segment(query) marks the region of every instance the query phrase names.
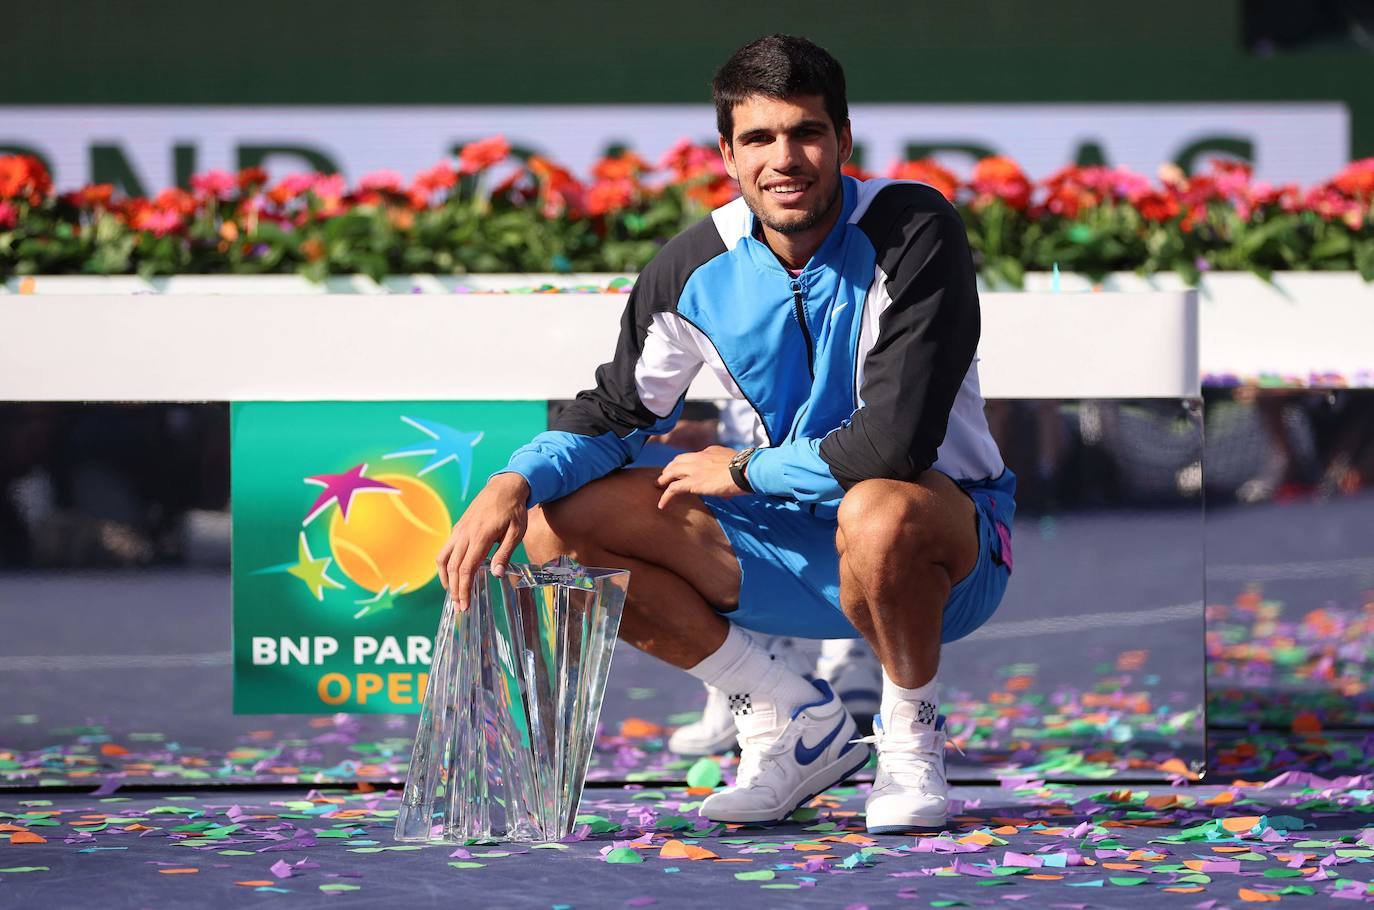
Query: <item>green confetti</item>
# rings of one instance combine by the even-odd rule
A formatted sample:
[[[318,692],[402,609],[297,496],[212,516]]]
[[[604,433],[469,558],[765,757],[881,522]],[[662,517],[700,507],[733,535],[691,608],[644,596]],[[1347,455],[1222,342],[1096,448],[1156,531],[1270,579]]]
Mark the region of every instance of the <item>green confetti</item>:
[[[626,847],[619,847],[611,850],[606,856],[605,861],[612,864],[639,864],[644,862],[644,857],[632,848]]]
[[[50,868],[46,866],[20,866],[16,867],[0,868],[0,873],[26,873],[44,871],[50,871]]]
[[[757,870],[735,873],[734,877],[738,880],[743,881],[771,881],[776,877],[774,870]]]
[[[1112,876],[1109,879],[1112,884],[1120,886],[1134,886],[1146,883],[1148,879],[1147,877],[1127,876]]]
[[[691,766],[686,775],[686,780],[689,787],[705,787],[714,788],[720,785],[722,778],[721,768],[718,762],[709,757],[703,757]]]
[[[452,861],[447,864],[453,868],[462,869],[468,869],[481,868],[485,866],[485,864],[476,862],[466,861]]]
[[[361,886],[343,883],[328,883],[319,885],[319,890],[329,892],[356,891],[361,889]]]

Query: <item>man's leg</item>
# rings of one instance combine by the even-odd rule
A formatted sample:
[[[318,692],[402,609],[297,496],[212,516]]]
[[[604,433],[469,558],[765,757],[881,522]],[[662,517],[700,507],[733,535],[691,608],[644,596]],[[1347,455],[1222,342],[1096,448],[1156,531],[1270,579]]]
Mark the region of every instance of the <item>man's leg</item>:
[[[620,629],[621,639],[728,693],[742,751],[736,787],[712,795],[703,804],[701,814],[718,821],[749,822],[779,820],[816,793],[829,788],[866,763],[869,750],[854,746],[855,724],[825,684],[816,686],[766,651],[742,629],[724,619],[712,606],[733,607],[739,602],[741,579],[738,560],[712,512],[696,496],[683,496],[663,510],[656,508],[660,495],[654,470],[620,471],[531,512],[525,547],[532,558],[541,562],[565,553],[584,563],[630,569],[631,581]]]
[[[585,564],[629,569],[632,579],[620,627],[620,637],[631,645],[682,669],[690,669],[718,649],[725,640],[730,625],[713,607],[732,607],[738,604],[740,577],[738,562],[717,521],[697,496],[677,496],[663,511],[656,507],[661,492],[655,484],[656,468],[620,471],[583,487],[569,496],[532,510],[524,545],[532,560],[541,563],[564,553]]]
[[[841,608],[872,645],[884,667],[878,769],[866,810],[869,831],[884,832],[943,825],[947,816],[947,788],[944,771],[944,734],[938,722],[938,672],[943,614],[952,588],[976,569],[979,552],[977,514],[971,499],[947,476],[930,469],[914,483],[870,479],[854,486],[845,496],[838,514],[837,550],[840,556]]]

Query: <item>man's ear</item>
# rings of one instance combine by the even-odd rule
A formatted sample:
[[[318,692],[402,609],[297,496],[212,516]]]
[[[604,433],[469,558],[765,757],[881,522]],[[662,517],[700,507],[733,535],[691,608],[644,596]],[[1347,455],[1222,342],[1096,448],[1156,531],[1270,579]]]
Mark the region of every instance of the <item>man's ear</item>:
[[[731,179],[738,180],[738,174],[734,158],[732,144],[723,136],[719,136],[718,139],[719,148],[725,168]]]
[[[849,162],[853,152],[853,142],[850,121],[847,119],[839,131],[839,159],[841,166]]]

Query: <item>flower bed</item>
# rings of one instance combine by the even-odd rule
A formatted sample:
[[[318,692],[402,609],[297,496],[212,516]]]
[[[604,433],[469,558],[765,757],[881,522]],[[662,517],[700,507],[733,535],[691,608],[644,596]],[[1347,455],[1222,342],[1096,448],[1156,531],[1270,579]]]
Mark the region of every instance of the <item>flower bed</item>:
[[[599,162],[585,181],[540,155],[516,158],[503,138],[495,137],[468,144],[455,161],[443,161],[409,180],[392,171],[373,172],[351,187],[338,175],[292,174],[272,184],[262,169],[196,174],[189,190],[169,188],[150,198],[118,196],[109,184],[58,193],[38,160],[22,156],[0,157],[0,275],[67,274],[300,273],[316,281],[339,274],[542,272],[630,272],[639,270],[668,238],[736,194],[714,148],[682,141],[654,166],[628,151]],[[1218,160],[1195,176],[1165,165],[1154,180],[1119,168],[1070,167],[1034,182],[1008,157],[979,161],[966,181],[931,160],[897,162],[884,176],[923,181],[937,188],[960,208],[982,276],[991,285],[1021,287],[1027,271],[1061,269],[1096,277],[1115,272],[1176,272],[1192,285],[1205,270],[1250,271],[1266,277],[1279,270],[1355,271],[1374,282],[1374,159],[1363,159],[1313,188],[1255,182],[1247,165]]]

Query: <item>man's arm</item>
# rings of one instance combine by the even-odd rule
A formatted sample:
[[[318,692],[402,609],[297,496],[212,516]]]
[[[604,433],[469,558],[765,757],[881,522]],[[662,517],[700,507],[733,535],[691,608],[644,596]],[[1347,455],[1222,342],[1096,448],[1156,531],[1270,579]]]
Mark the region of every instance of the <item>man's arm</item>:
[[[695,346],[684,339],[678,319],[667,310],[673,301],[662,299],[650,265],[631,294],[624,312],[614,358],[597,369],[596,387],[580,393],[555,421],[555,426],[516,451],[505,468],[493,475],[463,514],[437,558],[441,581],[458,599],[460,609],[467,609],[471,576],[495,544],[501,544],[492,560],[492,573],[500,576],[525,532],[529,507],[561,497],[635,459],[649,436],[670,430],[681,411],[683,396],[703,362]]]
[[[942,202],[932,205],[914,203],[896,219],[878,263],[891,262],[884,288],[892,302],[880,317],[877,337],[865,360],[859,407],[844,424],[821,439],[803,439],[758,451],[748,464],[747,477],[755,491],[805,502],[834,501],[860,480],[878,478],[912,481],[933,464],[946,431],[951,408],[976,352],[980,330],[976,277],[964,227],[953,207]]]

